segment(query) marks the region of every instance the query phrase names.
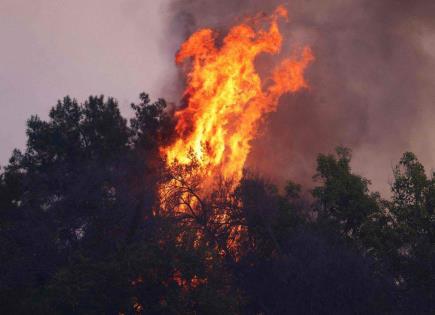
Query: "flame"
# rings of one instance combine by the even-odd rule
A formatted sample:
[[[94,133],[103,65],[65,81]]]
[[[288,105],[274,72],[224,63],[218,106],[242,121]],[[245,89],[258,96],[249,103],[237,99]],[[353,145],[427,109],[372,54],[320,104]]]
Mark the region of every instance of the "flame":
[[[245,163],[251,148],[251,142],[256,136],[265,114],[276,110],[280,96],[286,93],[295,92],[308,86],[304,78],[304,71],[314,58],[310,48],[306,47],[301,50],[300,56],[292,56],[282,61],[265,80],[261,78],[254,65],[257,56],[263,53],[278,54],[282,46],[283,38],[278,25],[279,19],[287,19],[287,10],[280,5],[269,18],[259,17],[244,22],[231,28],[220,45],[216,45],[217,33],[208,28],[200,29],[184,42],[176,56],[176,63],[187,68],[187,85],[184,96],[187,101],[186,107],[176,111],[177,123],[175,129],[177,139],[171,146],[160,148],[169,166],[175,163],[186,165],[192,162],[192,158],[196,160],[202,180],[201,188],[206,191],[212,189],[216,184],[217,177],[234,180],[235,185],[240,181]],[[269,27],[265,29],[264,25],[268,23]]]

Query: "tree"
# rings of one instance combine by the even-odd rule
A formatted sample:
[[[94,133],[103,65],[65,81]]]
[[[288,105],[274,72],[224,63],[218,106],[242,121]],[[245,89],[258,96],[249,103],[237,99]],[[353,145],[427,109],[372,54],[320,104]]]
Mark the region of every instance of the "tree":
[[[423,166],[412,152],[405,152],[399,163],[394,169],[394,181],[392,185],[393,198],[391,203],[390,210],[395,219],[394,228],[398,246],[394,257],[395,259],[394,270],[403,289],[407,292],[411,292],[417,300],[419,305],[417,309],[409,308],[413,311],[429,312],[435,308],[435,212],[435,178],[433,173],[431,178],[427,177]]]
[[[1,177],[0,191],[2,207],[0,211],[1,223],[0,238],[2,253],[1,304],[9,313],[15,313],[21,306],[25,309],[35,309],[43,304],[38,296],[56,283],[63,283],[66,290],[74,283],[66,283],[65,279],[76,280],[59,275],[67,275],[80,266],[113,271],[118,268],[144,222],[142,218],[146,206],[151,207],[154,187],[149,162],[159,159],[157,152],[147,148],[156,147],[154,139],[152,144],[141,138],[137,130],[148,128],[152,121],[163,121],[165,117],[163,100],[152,105],[144,93],[140,98],[147,101],[135,106],[135,117],[131,129],[120,113],[116,101],[110,98],[106,100],[102,97],[90,97],[82,106],[67,96],[50,111],[48,122],[36,116],[31,117],[27,124],[27,147],[24,154],[16,150]],[[111,289],[112,296],[124,296],[116,292],[118,277],[113,277],[112,287],[106,283],[100,285]],[[71,299],[81,299],[77,295]],[[87,284],[78,282],[78,286]],[[78,290],[84,292],[84,286]]]
[[[342,235],[351,239],[358,239],[362,226],[369,216],[379,211],[378,194],[371,194],[368,189],[369,181],[361,176],[353,174],[350,167],[351,155],[351,150],[340,147],[336,149],[336,156],[332,155],[319,155],[317,162],[317,172],[314,178],[321,182],[323,186],[317,186],[313,191],[313,195],[319,202],[318,212],[319,214],[319,220],[331,220],[336,225],[337,229]]]

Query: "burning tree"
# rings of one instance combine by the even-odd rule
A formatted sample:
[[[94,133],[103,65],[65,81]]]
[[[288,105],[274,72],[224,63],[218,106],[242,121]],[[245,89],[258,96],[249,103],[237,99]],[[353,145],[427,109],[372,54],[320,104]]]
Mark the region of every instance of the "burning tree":
[[[250,19],[239,25],[232,27],[222,41],[221,47],[216,45],[217,35],[212,29],[200,29],[183,43],[176,57],[178,65],[191,60],[187,67],[187,85],[185,92],[186,106],[175,113],[177,121],[175,128],[176,140],[169,146],[160,148],[169,166],[176,162],[183,165],[191,163],[193,155],[197,164],[196,171],[201,178],[201,191],[212,191],[219,177],[233,180],[234,186],[240,181],[247,156],[250,151],[251,142],[257,134],[262,120],[268,112],[274,111],[282,94],[297,91],[308,86],[303,77],[304,71],[313,58],[311,51],[307,46],[302,50],[301,56],[285,59],[267,76],[266,80],[262,79],[256,70],[254,62],[261,53],[279,54],[283,39],[279,30],[278,19],[288,17],[285,7],[278,7],[270,17],[257,17]],[[264,24],[269,24],[268,30],[264,28]]]
[[[160,196],[161,207],[177,216],[200,225],[204,235],[208,235],[227,256],[236,251],[236,243],[240,240],[244,225],[236,214],[240,205],[233,194],[241,179],[246,159],[250,151],[251,142],[255,137],[266,114],[276,109],[280,96],[285,93],[294,92],[307,86],[303,75],[306,68],[313,59],[313,55],[308,46],[302,49],[301,56],[284,59],[268,76],[266,80],[262,79],[256,70],[254,62],[261,53],[279,54],[283,39],[279,29],[278,19],[287,18],[287,10],[280,5],[270,17],[257,16],[231,28],[218,47],[216,43],[217,34],[211,29],[200,29],[183,43],[176,57],[177,64],[185,64],[187,83],[184,96],[187,105],[176,112],[175,141],[169,146],[161,147],[161,151],[166,160],[169,171],[167,180],[161,183]],[[226,241],[222,242],[222,234],[226,235]]]

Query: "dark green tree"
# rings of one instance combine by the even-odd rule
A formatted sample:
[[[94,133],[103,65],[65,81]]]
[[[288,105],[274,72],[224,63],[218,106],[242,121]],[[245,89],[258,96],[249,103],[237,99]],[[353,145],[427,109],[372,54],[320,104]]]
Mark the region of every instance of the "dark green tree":
[[[419,302],[419,307],[413,311],[428,312],[435,309],[435,182],[434,173],[430,178],[426,175],[424,167],[413,153],[406,152],[394,170],[394,181],[392,185],[393,197],[389,208],[394,218],[394,224],[392,224],[398,246],[394,256],[394,269],[398,281],[405,292],[411,292]]]
[[[314,178],[321,182],[322,186],[317,186],[313,191],[313,195],[318,201],[317,211],[321,222],[325,220],[336,226],[337,231],[346,237],[354,240],[358,239],[362,227],[369,216],[379,211],[378,195],[369,192],[368,186],[370,182],[366,179],[358,175],[352,173],[350,165],[351,157],[351,151],[346,148],[338,147],[336,150],[336,156],[332,155],[319,155],[317,162],[317,173]]]

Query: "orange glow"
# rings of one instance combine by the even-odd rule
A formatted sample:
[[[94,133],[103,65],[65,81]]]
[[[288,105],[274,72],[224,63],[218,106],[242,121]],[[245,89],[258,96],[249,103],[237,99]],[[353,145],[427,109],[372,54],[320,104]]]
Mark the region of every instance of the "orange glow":
[[[279,54],[283,40],[277,20],[287,18],[287,10],[280,5],[269,18],[256,18],[232,27],[224,38],[221,45],[216,44],[217,33],[207,28],[198,30],[184,42],[176,56],[176,63],[187,68],[187,86],[185,90],[186,107],[177,111],[176,140],[172,145],[161,149],[169,166],[174,164],[187,165],[195,159],[198,164],[199,175],[202,179],[201,189],[206,192],[212,190],[216,185],[218,178],[231,179],[236,185],[240,181],[246,160],[251,148],[251,141],[256,137],[262,120],[267,113],[276,110],[280,96],[307,87],[303,72],[314,58],[310,48],[304,47],[299,56],[293,56],[283,60],[264,81],[257,72],[254,63],[257,56],[263,53]]]

